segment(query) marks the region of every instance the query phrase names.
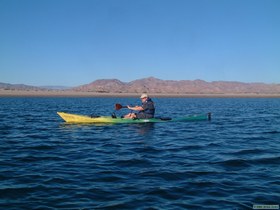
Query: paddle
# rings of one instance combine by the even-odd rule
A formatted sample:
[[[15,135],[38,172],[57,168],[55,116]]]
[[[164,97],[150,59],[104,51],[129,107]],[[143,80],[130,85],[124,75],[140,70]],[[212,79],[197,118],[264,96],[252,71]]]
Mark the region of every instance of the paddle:
[[[127,106],[123,106],[120,104],[115,104],[115,110],[119,110],[123,108],[129,108]]]

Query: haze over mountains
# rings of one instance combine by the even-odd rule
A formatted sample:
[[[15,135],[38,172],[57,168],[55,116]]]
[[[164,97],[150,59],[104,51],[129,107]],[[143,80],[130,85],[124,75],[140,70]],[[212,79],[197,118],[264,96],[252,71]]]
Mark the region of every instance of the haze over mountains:
[[[147,77],[149,78],[140,79],[129,82],[123,82],[117,79],[104,79],[96,80],[91,83],[72,88],[60,87],[62,86],[56,87],[47,86],[45,87],[39,87],[24,85],[15,85],[4,83],[0,83],[0,89],[5,90],[36,90],[40,91],[57,90],[81,92],[104,93],[142,93],[144,92],[154,94],[280,94],[280,84],[251,83],[234,82],[220,81],[208,82],[201,80],[181,80],[177,81],[173,80],[163,80],[152,77]]]
[[[22,84],[17,84],[1,83],[0,81],[0,89],[5,90],[44,90],[44,88],[40,88],[40,87],[33,86]]]
[[[28,91],[33,90],[37,91],[52,90],[62,90],[71,89],[71,88],[64,86],[34,86],[22,84],[17,84],[1,83],[0,81],[0,89],[5,90],[24,90]]]

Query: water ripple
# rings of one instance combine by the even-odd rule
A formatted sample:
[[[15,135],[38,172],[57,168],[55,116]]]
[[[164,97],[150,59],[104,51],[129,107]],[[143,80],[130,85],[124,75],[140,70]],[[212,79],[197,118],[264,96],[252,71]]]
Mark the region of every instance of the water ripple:
[[[167,116],[173,115],[178,116],[194,112],[213,112],[213,122],[202,122],[119,125],[78,125],[62,123],[55,111],[63,111],[86,114],[91,110],[99,110],[101,114],[108,114],[117,100],[128,105],[135,99],[125,98],[121,99],[103,98],[0,98],[0,116],[2,120],[0,124],[0,209],[7,209],[252,209],[254,204],[279,204],[280,179],[280,155],[279,150],[280,140],[279,115],[280,99],[272,99],[154,99],[159,104],[167,104],[161,110],[160,106],[157,111],[158,115]]]

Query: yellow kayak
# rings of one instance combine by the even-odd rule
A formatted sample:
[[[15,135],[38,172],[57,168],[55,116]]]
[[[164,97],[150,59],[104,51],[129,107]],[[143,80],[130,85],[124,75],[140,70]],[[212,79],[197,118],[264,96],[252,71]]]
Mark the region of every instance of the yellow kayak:
[[[185,117],[170,119],[172,118],[160,118],[140,119],[132,119],[118,118],[114,118],[110,116],[97,116],[93,117],[84,115],[71,114],[63,112],[57,112],[57,113],[65,122],[70,123],[147,123],[152,122],[150,123],[157,122],[166,122],[191,121],[210,120],[211,118],[211,113],[198,115],[194,115],[184,116]]]

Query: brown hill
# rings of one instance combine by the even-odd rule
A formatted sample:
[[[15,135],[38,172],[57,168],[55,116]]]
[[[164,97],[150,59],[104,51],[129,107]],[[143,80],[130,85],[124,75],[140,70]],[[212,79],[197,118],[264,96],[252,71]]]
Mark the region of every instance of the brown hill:
[[[103,93],[141,93],[145,92],[149,93],[166,94],[280,94],[280,84],[251,83],[233,82],[226,82],[222,81],[208,82],[201,80],[181,80],[177,81],[173,80],[163,80],[152,77],[147,78],[136,80],[126,83],[116,79],[107,79],[97,80],[89,84],[84,85],[71,89],[75,91]]]
[[[119,93],[123,92],[126,88],[127,84],[116,79],[99,79],[101,80],[97,80],[89,84],[83,85],[72,89],[76,91],[88,92],[92,92],[107,93]]]

